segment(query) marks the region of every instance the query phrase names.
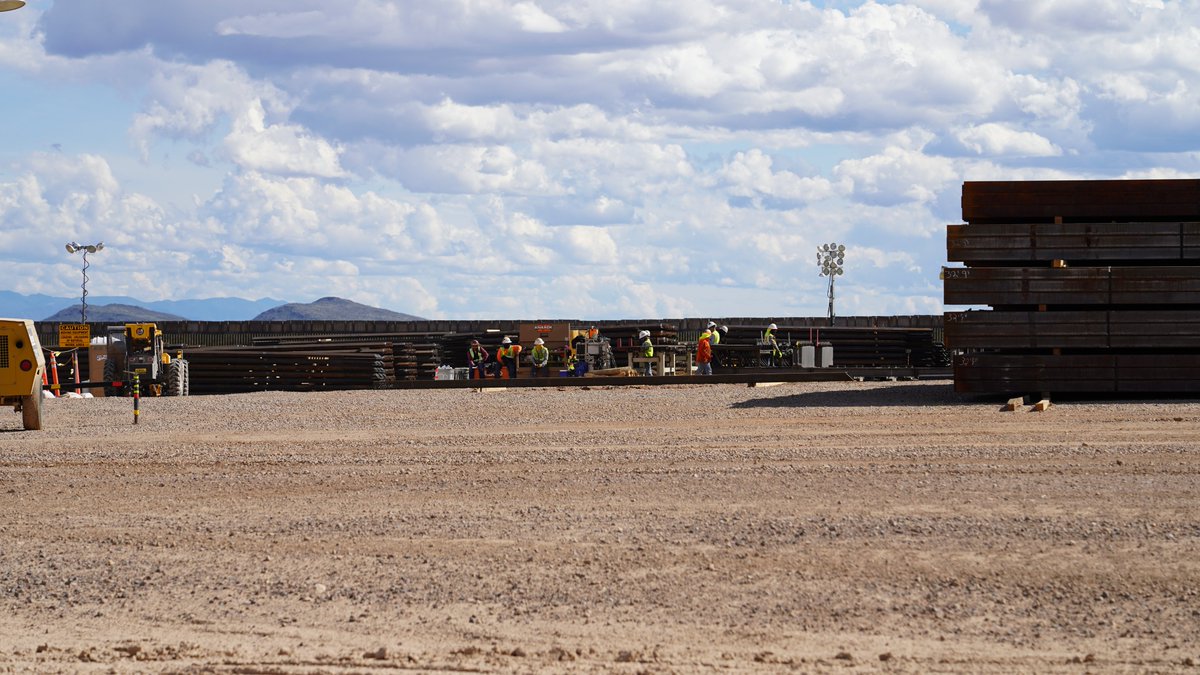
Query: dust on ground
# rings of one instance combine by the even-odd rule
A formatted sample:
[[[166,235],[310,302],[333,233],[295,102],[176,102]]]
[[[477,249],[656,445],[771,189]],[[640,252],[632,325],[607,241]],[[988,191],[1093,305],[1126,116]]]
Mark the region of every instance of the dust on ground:
[[[285,393],[145,399],[137,426],[129,399],[47,400],[43,432],[22,432],[20,415],[0,414],[0,672],[365,673],[391,671],[675,673],[738,672],[1195,672],[1200,650],[1200,400],[1064,401],[1045,412],[1002,412],[999,400],[961,397],[943,382],[800,383],[760,389],[732,385],[547,389]]]

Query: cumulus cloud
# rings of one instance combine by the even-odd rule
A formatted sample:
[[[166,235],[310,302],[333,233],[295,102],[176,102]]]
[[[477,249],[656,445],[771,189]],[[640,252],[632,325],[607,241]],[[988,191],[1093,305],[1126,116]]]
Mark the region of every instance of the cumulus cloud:
[[[1003,124],[986,123],[957,131],[956,136],[959,142],[972,151],[981,155],[1016,155],[1034,157],[1047,157],[1061,154],[1061,150],[1047,139],[1035,133],[1013,129]]]
[[[955,181],[958,175],[952,161],[946,158],[924,154],[922,149],[892,145],[873,155],[859,159],[844,160],[835,167],[834,175],[851,182],[853,196],[868,204],[889,206],[909,202],[923,203],[932,201],[949,184]]]
[[[241,168],[284,175],[303,175],[331,178],[342,177],[344,173],[338,163],[338,149],[321,138],[315,138],[296,125],[288,124],[267,125],[265,121],[265,112],[261,104],[255,100],[233,122],[233,128],[224,141],[225,150],[232,160]]]
[[[138,280],[98,271],[112,293],[167,296],[236,295],[307,300],[331,294],[429,316],[662,316],[685,314],[823,314],[823,296],[811,258],[820,242],[844,242],[853,252],[840,293],[842,312],[938,312],[940,293],[929,275],[945,260],[940,228],[956,219],[962,180],[1200,175],[1200,72],[1194,56],[1200,33],[1192,3],[1131,0],[1016,2],[973,0],[852,1],[835,3],[715,0],[597,3],[560,0],[363,0],[334,7],[318,0],[128,0],[118,3],[58,0],[45,7],[30,5],[0,24],[0,65],[13,74],[8,119],[20,118],[22,131],[0,150],[0,227],[14,247],[0,251],[0,286],[70,294],[73,266],[57,252],[69,238],[106,240],[106,259],[140,266]],[[32,264],[56,273],[31,276]]]

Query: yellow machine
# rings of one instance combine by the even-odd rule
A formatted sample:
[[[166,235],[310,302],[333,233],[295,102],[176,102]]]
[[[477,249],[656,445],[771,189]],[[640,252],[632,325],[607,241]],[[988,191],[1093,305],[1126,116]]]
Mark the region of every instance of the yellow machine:
[[[46,366],[33,321],[21,319],[0,319],[0,405],[12,405],[15,410],[22,412],[24,428],[29,431],[42,429],[42,379]]]
[[[108,382],[121,382],[121,386],[110,385],[105,392],[110,396],[130,392],[129,382],[135,374],[149,394],[178,396],[187,395],[190,389],[188,362],[181,358],[172,359],[165,349],[163,335],[155,323],[128,323],[108,327],[108,349],[104,378]]]

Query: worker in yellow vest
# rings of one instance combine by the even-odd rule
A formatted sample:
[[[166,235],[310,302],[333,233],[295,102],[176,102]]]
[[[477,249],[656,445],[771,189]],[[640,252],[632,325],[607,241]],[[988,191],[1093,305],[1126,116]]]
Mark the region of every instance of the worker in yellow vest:
[[[771,323],[766,330],[763,337],[765,344],[772,350],[769,359],[769,366],[774,367],[782,366],[782,352],[774,335],[774,331],[778,329],[776,323]]]
[[[654,347],[650,337],[650,332],[647,330],[641,330],[637,336],[643,340],[641,347],[641,356],[644,358],[654,358]],[[645,362],[644,376],[654,376],[653,362]]]
[[[486,376],[486,363],[489,355],[487,350],[481,344],[477,338],[471,342],[468,352],[468,365],[472,379],[484,379]]]
[[[534,342],[530,357],[532,366],[531,373],[531,377],[549,377],[548,364],[550,354],[549,350],[544,344],[544,340],[539,337]]]

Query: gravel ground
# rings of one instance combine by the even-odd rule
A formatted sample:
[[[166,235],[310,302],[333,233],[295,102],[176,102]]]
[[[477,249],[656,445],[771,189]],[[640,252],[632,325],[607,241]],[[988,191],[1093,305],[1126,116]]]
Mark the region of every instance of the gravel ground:
[[[999,400],[957,397],[948,382],[845,382],[754,388],[730,385],[485,391],[382,391],[145,399],[137,426],[128,399],[48,400],[44,432],[21,432],[19,414],[0,414],[0,672],[366,673],[384,671],[692,673],[717,672],[1200,672],[1200,400],[1061,401],[1045,412],[1002,412]]]

